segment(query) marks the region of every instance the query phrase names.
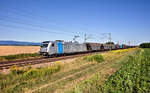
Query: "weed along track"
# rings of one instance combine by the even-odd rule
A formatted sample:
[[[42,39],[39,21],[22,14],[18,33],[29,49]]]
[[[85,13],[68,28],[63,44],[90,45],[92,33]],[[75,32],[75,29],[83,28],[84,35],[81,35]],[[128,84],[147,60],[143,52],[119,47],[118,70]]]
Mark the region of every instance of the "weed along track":
[[[0,62],[0,70],[7,69],[8,69],[12,66],[16,65],[17,66],[24,66],[38,64],[51,62],[52,63],[55,61],[63,60],[73,58],[84,56],[93,54],[98,53],[103,53],[104,51],[100,52],[95,52],[91,53],[83,54],[70,55],[57,57],[51,58],[41,58],[26,60],[28,59],[24,60],[11,61],[5,62]]]

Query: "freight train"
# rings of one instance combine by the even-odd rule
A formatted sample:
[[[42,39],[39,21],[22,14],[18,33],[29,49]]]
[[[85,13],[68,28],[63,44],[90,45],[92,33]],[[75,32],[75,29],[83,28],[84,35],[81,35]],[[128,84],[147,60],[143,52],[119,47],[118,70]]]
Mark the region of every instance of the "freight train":
[[[44,55],[42,56],[47,56],[49,57],[54,56],[67,54],[82,53],[97,51],[105,51],[110,49],[111,48],[112,50],[117,49],[123,49],[128,48],[131,46],[123,45],[112,45],[108,44],[92,43],[83,43],[81,44],[77,42],[65,42],[62,40],[58,40],[54,41],[46,41],[42,42],[40,50],[40,54]]]

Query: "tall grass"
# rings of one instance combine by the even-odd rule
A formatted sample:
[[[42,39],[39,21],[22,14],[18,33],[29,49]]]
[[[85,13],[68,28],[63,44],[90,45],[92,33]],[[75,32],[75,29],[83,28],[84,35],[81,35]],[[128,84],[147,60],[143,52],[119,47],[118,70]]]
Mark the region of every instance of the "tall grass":
[[[94,54],[96,55],[86,56],[82,59],[86,61],[90,62],[88,61],[92,62],[96,62],[100,63],[100,62],[104,61],[104,60],[103,56],[99,54]]]
[[[100,84],[99,79],[100,81],[100,77],[101,78],[99,74],[95,74],[94,76],[87,80],[85,80],[81,82],[71,90],[64,92],[67,93],[98,93],[102,90]]]
[[[35,85],[38,84],[45,79],[50,79],[50,77],[52,74],[57,72],[60,71],[61,67],[61,65],[60,64],[56,64],[53,66],[41,68],[32,69],[30,68],[23,70],[25,69],[20,69],[19,67],[15,67],[11,68],[12,72],[13,73],[6,75],[2,75],[1,73],[0,78],[0,90],[1,90],[0,92],[3,93],[10,93],[23,92],[27,90],[29,89],[27,88],[31,88],[30,87]]]

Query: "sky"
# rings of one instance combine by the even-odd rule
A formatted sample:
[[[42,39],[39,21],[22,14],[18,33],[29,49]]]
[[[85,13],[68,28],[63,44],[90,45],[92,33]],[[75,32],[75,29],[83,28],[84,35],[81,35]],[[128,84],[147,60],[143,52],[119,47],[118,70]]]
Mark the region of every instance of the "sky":
[[[113,42],[121,44],[128,44],[129,41],[133,45],[138,45],[144,42],[150,42],[150,0],[0,0],[0,40],[12,40],[21,41],[40,42],[50,40],[50,41],[55,40],[60,40],[69,41],[73,40],[73,36],[80,36],[76,40],[80,42],[84,42],[84,35],[88,36],[88,42],[92,42],[103,43],[109,41],[108,37],[108,33],[111,33],[112,39]]]

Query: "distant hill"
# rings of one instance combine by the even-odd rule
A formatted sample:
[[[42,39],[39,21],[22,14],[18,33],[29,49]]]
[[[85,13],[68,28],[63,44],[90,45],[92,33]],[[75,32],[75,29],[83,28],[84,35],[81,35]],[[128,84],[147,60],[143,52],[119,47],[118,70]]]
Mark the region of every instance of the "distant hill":
[[[20,46],[40,46],[42,44],[40,43],[32,42],[28,42],[14,41],[8,41],[0,40],[0,45],[7,45]]]

